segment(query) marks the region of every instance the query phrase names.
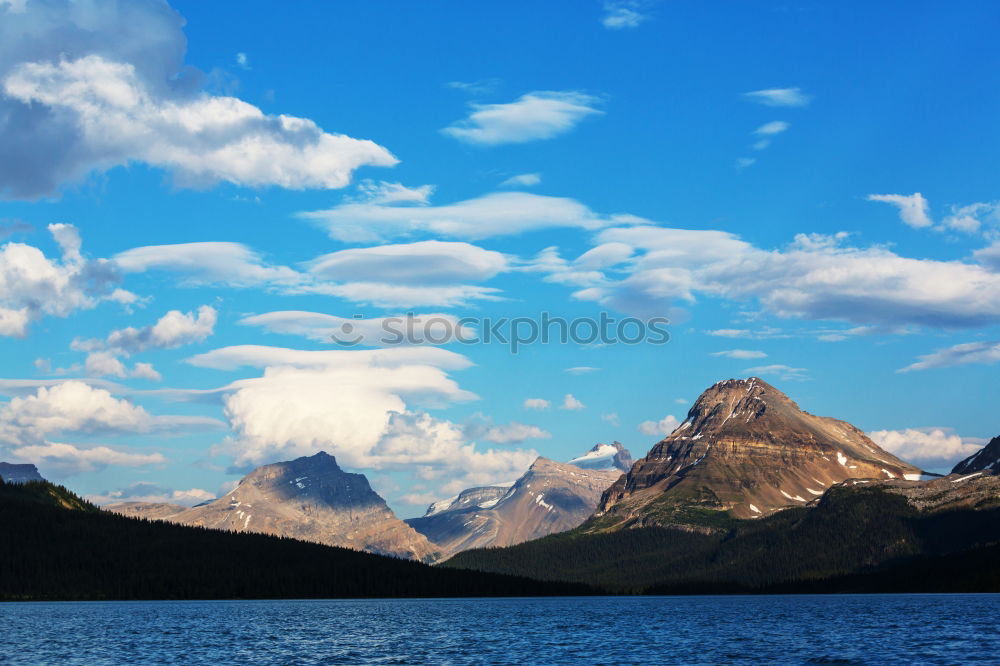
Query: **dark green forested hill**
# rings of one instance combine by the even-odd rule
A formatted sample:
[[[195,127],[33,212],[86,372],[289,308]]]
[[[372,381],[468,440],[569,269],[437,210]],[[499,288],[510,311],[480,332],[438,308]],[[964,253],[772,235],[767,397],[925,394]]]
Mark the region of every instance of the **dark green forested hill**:
[[[710,535],[664,528],[642,528],[603,533],[569,532],[512,547],[464,551],[440,566],[557,580],[584,582],[615,592],[664,593],[751,591],[911,591],[923,590],[1000,591],[1000,561],[987,555],[1000,549],[1000,508],[977,510],[964,509],[923,513],[912,507],[904,497],[875,488],[843,487],[830,490],[815,509],[790,509],[764,519],[739,522],[722,534]],[[904,571],[921,572],[918,578],[901,575]],[[970,573],[968,565],[978,562],[979,570]]]
[[[0,485],[0,600],[42,600],[266,598],[514,596],[593,593],[586,586],[547,583],[499,575],[434,568],[419,563],[270,536],[223,532],[124,517],[101,511],[64,489],[46,482]]]

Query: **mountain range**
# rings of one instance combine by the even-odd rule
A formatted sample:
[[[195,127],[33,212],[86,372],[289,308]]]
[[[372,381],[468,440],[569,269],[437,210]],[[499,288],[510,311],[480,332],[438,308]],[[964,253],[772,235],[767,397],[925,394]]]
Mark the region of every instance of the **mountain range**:
[[[681,424],[636,462],[619,442],[598,445],[566,463],[539,458],[514,482],[475,487],[431,504],[423,516],[401,521],[361,474],[347,473],[326,453],[256,468],[223,497],[192,508],[166,503],[124,502],[104,507],[122,516],[173,524],[182,540],[203,532],[310,542],[484,573],[590,586],[576,589],[653,593],[753,591],[1000,591],[1000,436],[957,465],[949,476],[929,475],[882,449],[850,423],[806,413],[781,391],[758,378],[724,380],[707,389],[696,401]],[[0,463],[1,496],[30,498],[79,513],[102,513],[63,488],[44,483],[34,466]],[[20,519],[16,512],[6,512],[8,522]]]

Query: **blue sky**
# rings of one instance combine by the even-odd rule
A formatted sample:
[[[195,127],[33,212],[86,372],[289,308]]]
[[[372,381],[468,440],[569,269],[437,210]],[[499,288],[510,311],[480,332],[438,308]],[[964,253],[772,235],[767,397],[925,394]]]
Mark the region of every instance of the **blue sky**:
[[[702,2],[346,3],[47,2],[0,0],[0,392],[0,459],[37,463],[43,473],[97,499],[152,498],[191,503],[214,495],[249,467],[326,449],[351,470],[363,471],[402,516],[418,514],[428,502],[468,486],[513,479],[538,455],[568,460],[599,441],[620,440],[639,456],[670,428],[703,389],[721,379],[757,374],[790,394],[805,410],[849,420],[896,454],[932,470],[945,470],[999,430],[995,405],[1000,342],[1000,199],[996,183],[1000,104],[991,29],[1000,12],[993,3],[729,3],[715,7]],[[533,344],[515,355],[499,344],[340,347],[327,339],[330,327],[408,313],[465,317],[670,317],[671,341],[664,345]]]

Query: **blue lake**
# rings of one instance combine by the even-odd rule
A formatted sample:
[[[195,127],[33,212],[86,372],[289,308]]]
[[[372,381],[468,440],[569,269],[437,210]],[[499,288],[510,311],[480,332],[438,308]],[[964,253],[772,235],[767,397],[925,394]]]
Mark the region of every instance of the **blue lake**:
[[[1000,658],[1000,595],[882,595],[874,596],[799,596],[631,597],[516,599],[144,602],[0,604],[0,664],[214,664],[237,663],[286,664],[439,664],[603,663],[607,664],[734,663],[996,663]]]

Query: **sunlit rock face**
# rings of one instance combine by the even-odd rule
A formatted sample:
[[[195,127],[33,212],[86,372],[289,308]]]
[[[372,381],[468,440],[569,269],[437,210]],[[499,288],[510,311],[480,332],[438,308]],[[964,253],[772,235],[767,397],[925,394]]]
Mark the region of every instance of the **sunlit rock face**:
[[[471,489],[454,498],[433,504],[425,516],[405,521],[440,547],[445,558],[466,549],[494,546],[509,546],[577,527],[592,514],[603,491],[621,476],[621,471],[584,469],[573,464],[557,462],[539,457],[525,474],[509,486]]]
[[[594,526],[603,530],[642,525],[675,525],[711,529],[713,512],[726,512],[735,519],[761,517],[785,508],[805,505],[822,495],[830,486],[851,479],[919,478],[920,470],[880,448],[859,429],[846,422],[803,412],[788,396],[758,378],[724,380],[712,386],[699,397],[680,426],[657,444],[601,497]]]
[[[332,456],[322,452],[313,456],[262,466],[245,476],[234,489],[222,497],[204,505],[174,513],[162,507],[148,507],[146,517],[158,517],[181,524],[241,532],[256,532],[422,561],[432,561],[438,558],[438,549],[423,536],[398,519],[385,502],[372,488],[364,475],[344,472]],[[132,507],[119,508],[119,512],[141,516],[140,508]],[[167,515],[150,515],[159,510]]]

